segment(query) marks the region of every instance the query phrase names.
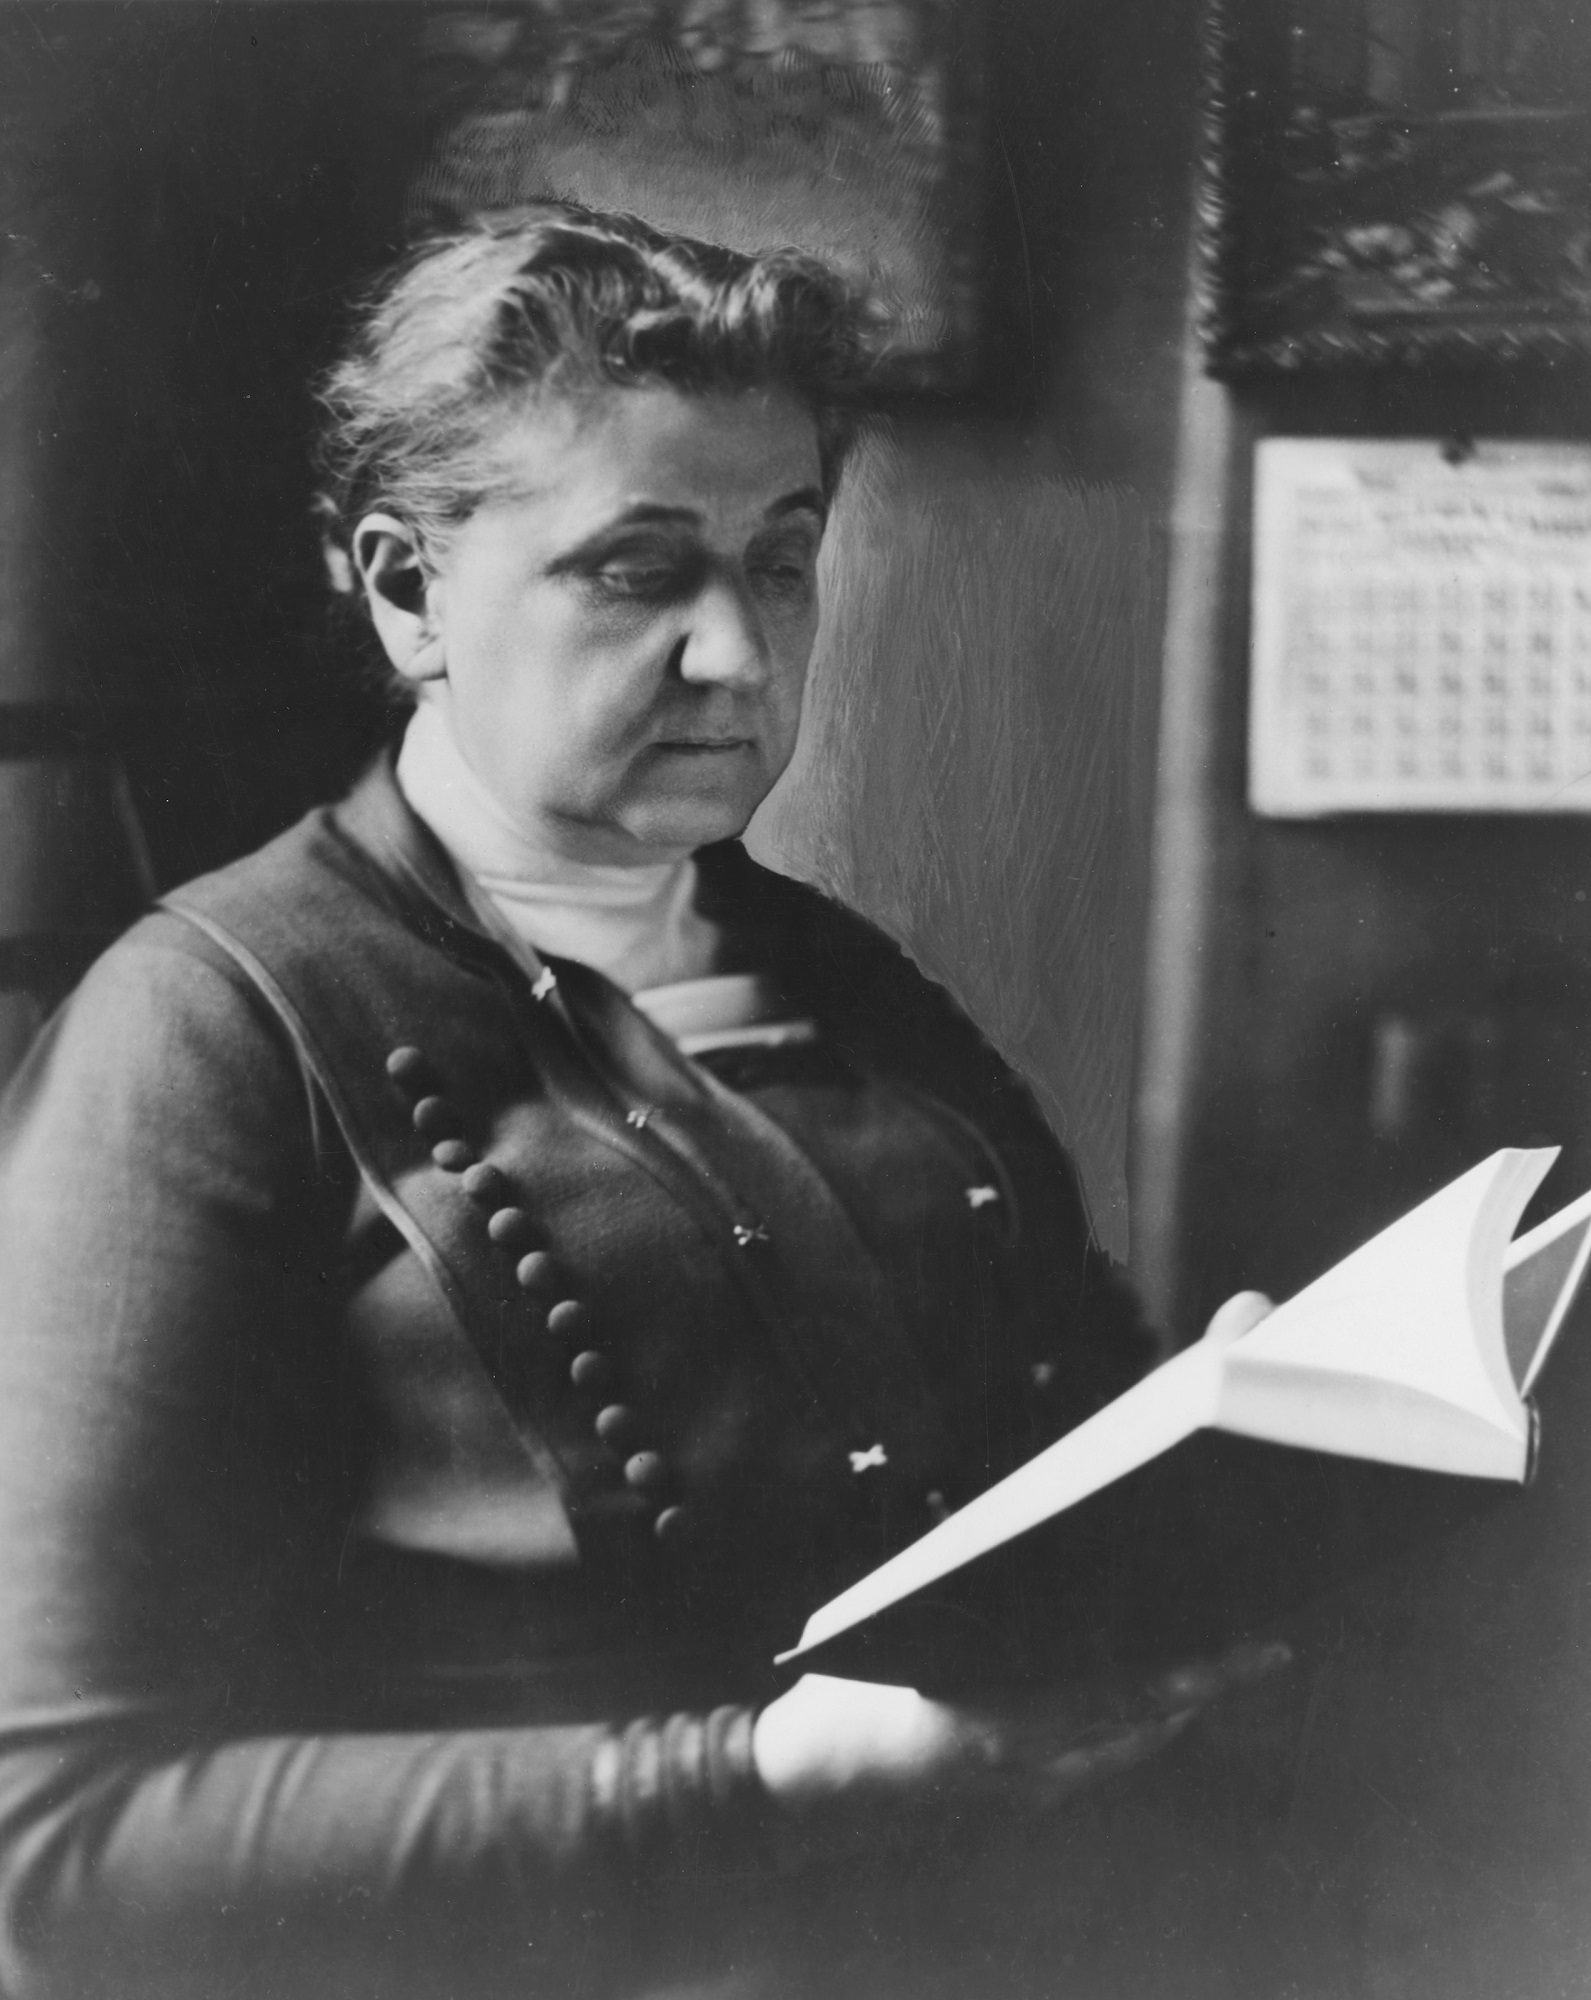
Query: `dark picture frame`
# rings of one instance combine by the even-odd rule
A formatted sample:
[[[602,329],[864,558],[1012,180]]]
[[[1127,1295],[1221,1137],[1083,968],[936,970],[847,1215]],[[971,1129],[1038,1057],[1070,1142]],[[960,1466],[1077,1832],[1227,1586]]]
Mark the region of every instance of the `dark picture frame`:
[[[822,256],[872,292],[888,317],[879,387],[889,393],[952,393],[975,389],[981,370],[984,276],[982,217],[983,43],[974,10],[962,0],[696,0],[501,0],[434,10],[416,54],[416,83],[436,138],[410,207],[417,226],[552,197],[641,212],[650,220],[749,250],[784,244]]]
[[[1201,200],[1203,331],[1210,371],[1222,376],[1360,366],[1591,359],[1591,18],[1572,0],[1211,0],[1205,22],[1206,118]]]

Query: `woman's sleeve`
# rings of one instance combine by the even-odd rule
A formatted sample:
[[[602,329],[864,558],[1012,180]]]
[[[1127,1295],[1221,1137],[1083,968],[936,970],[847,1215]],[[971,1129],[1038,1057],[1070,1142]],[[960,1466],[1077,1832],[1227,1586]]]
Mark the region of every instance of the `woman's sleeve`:
[[[733,1865],[760,1813],[747,1710],[590,1726],[386,1734],[281,1725],[271,1683],[314,1652],[314,1633],[293,1630],[294,1564],[351,1519],[359,1440],[337,1436],[326,1265],[317,1255],[315,1100],[273,1024],[219,965],[171,945],[155,921],[104,959],[38,1045],[8,1097],[0,1143],[0,1991],[21,1996],[328,1996],[568,1993],[600,1993],[626,1957],[625,1928],[670,1881]]]

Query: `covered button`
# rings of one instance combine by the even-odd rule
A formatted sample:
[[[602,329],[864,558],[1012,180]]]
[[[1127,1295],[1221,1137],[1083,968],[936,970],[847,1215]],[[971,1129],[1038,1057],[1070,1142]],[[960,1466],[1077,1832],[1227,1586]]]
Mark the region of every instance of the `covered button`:
[[[487,1232],[492,1241],[500,1247],[511,1248],[521,1244],[529,1231],[530,1220],[524,1209],[510,1204],[495,1211],[487,1221]]]
[[[509,1191],[507,1180],[500,1170],[489,1162],[481,1161],[468,1168],[463,1177],[462,1184],[467,1194],[484,1205],[502,1204]]]
[[[661,1541],[677,1541],[689,1527],[689,1514],[687,1508],[676,1504],[662,1509],[654,1521],[654,1531]]]
[[[570,1379],[576,1387],[583,1390],[594,1390],[603,1386],[608,1379],[611,1371],[606,1357],[599,1350],[589,1349],[576,1354],[569,1366]]]
[[[429,1088],[434,1076],[431,1065],[420,1049],[407,1044],[394,1049],[387,1057],[385,1067],[390,1078],[401,1086],[419,1092]]]
[[[553,1305],[549,1310],[547,1317],[548,1330],[555,1338],[572,1339],[583,1334],[588,1326],[590,1316],[586,1307],[579,1300],[565,1299]]]
[[[644,1450],[635,1453],[625,1462],[624,1477],[629,1485],[641,1491],[654,1490],[663,1484],[667,1476],[667,1468],[663,1457],[655,1451]]]
[[[557,1288],[558,1276],[555,1261],[547,1251],[533,1250],[521,1257],[516,1268],[516,1281],[526,1293],[547,1296]]]
[[[603,1442],[616,1449],[623,1447],[634,1434],[635,1420],[633,1411],[622,1404],[608,1404],[599,1411],[594,1422],[595,1433]]]
[[[422,1098],[415,1106],[411,1115],[414,1128],[423,1138],[437,1140],[458,1135],[463,1123],[456,1108],[444,1097],[434,1094]]]
[[[475,1161],[476,1156],[474,1150],[465,1140],[458,1138],[447,1138],[432,1147],[432,1158],[435,1164],[447,1171],[457,1173],[461,1172]]]

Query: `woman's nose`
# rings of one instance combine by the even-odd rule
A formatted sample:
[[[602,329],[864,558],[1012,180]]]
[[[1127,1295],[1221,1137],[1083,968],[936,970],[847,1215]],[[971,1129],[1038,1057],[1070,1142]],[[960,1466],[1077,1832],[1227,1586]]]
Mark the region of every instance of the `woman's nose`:
[[[729,580],[717,580],[698,596],[678,665],[685,680],[748,688],[760,685],[768,673],[769,651],[760,616],[748,592]]]

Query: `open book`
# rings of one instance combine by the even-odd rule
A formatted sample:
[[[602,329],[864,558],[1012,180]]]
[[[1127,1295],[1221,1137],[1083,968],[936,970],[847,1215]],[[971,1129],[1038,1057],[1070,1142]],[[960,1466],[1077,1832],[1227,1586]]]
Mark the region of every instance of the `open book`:
[[[1532,1389],[1591,1259],[1591,1193],[1511,1243],[1519,1215],[1556,1157],[1556,1149],[1500,1151],[1402,1217],[1238,1338],[1205,1337],[819,1610],[780,1664],[879,1678],[961,1677],[986,1645],[1022,1653],[1032,1671],[1156,1659],[1230,1641],[1530,1475],[1536,1442]]]

